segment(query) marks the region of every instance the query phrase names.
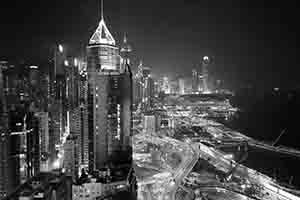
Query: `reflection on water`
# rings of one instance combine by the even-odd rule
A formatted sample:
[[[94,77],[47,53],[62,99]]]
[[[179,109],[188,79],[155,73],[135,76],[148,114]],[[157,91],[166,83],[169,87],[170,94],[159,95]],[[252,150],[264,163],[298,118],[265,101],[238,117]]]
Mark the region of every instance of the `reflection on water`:
[[[247,166],[263,173],[271,177],[276,178],[281,182],[289,183],[291,181],[292,185],[300,189],[300,158],[292,157],[288,155],[278,153],[250,147],[249,149],[248,158],[243,164]]]

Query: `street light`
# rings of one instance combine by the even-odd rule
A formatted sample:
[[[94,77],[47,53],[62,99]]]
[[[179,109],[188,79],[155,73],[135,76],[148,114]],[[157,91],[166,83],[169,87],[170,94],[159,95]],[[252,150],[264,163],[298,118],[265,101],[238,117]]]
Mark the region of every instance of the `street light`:
[[[64,49],[62,45],[60,43],[58,47],[60,53],[63,53]]]
[[[65,60],[64,63],[65,66],[69,66],[69,64],[68,60]]]

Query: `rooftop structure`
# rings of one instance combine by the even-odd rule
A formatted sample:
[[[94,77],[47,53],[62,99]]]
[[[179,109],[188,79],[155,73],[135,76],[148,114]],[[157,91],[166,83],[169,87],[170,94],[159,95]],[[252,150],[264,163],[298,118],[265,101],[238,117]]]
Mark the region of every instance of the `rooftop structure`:
[[[113,45],[113,47],[116,43],[113,37],[107,27],[104,20],[103,13],[103,0],[101,0],[101,19],[98,26],[96,30],[90,39],[89,44],[90,45],[98,44],[102,44]]]

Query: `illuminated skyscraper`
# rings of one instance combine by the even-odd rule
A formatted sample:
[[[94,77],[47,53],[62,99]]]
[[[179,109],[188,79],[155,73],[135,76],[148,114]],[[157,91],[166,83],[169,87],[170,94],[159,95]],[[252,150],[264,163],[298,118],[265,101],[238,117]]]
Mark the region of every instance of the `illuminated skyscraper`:
[[[183,78],[179,78],[178,82],[179,80],[179,93],[180,95],[184,95],[185,93],[185,79]]]
[[[154,91],[155,87],[154,85],[154,81],[151,76],[151,68],[144,66],[142,61],[140,61],[140,63],[138,67],[138,71],[134,78],[134,94],[135,104],[141,104],[142,108],[147,110],[148,109],[153,105]]]
[[[52,165],[57,158],[57,151],[61,143],[67,122],[67,112],[66,108],[68,104],[66,100],[66,76],[65,69],[68,65],[68,61],[66,59],[66,49],[61,45],[57,45],[54,49],[54,70],[50,70],[50,96],[51,100],[49,104],[49,116],[50,120],[49,127],[49,139],[50,165]]]
[[[162,91],[166,94],[170,94],[170,90],[169,79],[168,77],[163,77],[162,82]]]
[[[81,103],[80,108],[80,120],[81,124],[80,126],[81,130],[80,141],[80,148],[81,154],[80,152],[81,158],[80,162],[81,164],[80,168],[88,168],[89,158],[89,143],[88,136],[89,138],[88,129],[88,112],[87,105],[83,103]]]
[[[127,63],[128,64],[130,65],[131,63],[131,58],[130,60],[132,49],[131,45],[128,43],[126,34],[124,34],[123,42],[121,46],[120,52],[120,56],[121,54],[123,64]]]
[[[197,70],[193,69],[192,72],[192,91],[193,93],[197,93],[199,92],[198,88],[199,90],[199,81],[198,74]]]
[[[132,101],[131,86],[131,72],[128,63],[122,61],[120,57],[119,52],[114,39],[108,29],[102,17],[98,27],[90,40],[87,49],[88,92],[88,110],[89,114],[88,118],[89,124],[89,133],[90,149],[89,162],[90,170],[100,169],[110,163],[114,163],[117,164],[118,160],[122,160],[119,153],[130,150],[130,136],[132,124],[131,119],[131,105]]]
[[[209,56],[204,56],[201,61],[203,82],[203,93],[208,93],[209,91],[208,82],[209,78],[208,67],[211,62],[211,58],[207,57]]]
[[[143,96],[143,90],[144,86],[143,79],[142,66],[141,62],[140,62],[137,73],[134,75],[133,82],[133,101],[135,105],[136,106],[137,106],[142,102]]]
[[[80,118],[81,126],[80,124],[81,130],[81,148],[80,146],[81,152],[81,167],[88,169],[89,157],[89,143],[88,114],[88,82],[86,72],[86,63],[82,62],[80,62],[79,67],[80,65],[80,69],[79,71],[80,75],[79,79],[79,91],[80,111]]]

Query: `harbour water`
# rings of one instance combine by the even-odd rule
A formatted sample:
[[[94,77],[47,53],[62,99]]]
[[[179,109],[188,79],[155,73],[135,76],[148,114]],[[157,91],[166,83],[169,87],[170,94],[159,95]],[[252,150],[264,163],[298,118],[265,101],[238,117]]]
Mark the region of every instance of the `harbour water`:
[[[266,141],[270,143],[277,141],[275,145],[281,145],[294,148],[299,150],[300,146],[299,139],[300,139],[298,114],[300,113],[300,90],[272,91],[264,92],[259,95],[255,95],[255,89],[251,89],[248,91],[241,92],[232,99],[231,98],[231,103],[241,111],[237,113],[231,121],[226,123],[227,126],[259,141]],[[248,158],[242,163],[249,167],[259,171],[271,177],[276,178],[279,182],[290,183],[297,188],[300,189],[300,158],[276,152],[268,151],[268,150],[249,147],[248,152]],[[280,138],[277,137],[284,131]]]
[[[248,150],[248,158],[242,163],[251,168],[263,173],[273,178],[275,178],[280,182],[286,183],[290,183],[298,189],[300,189],[300,158],[294,157],[288,155],[275,152],[268,151],[263,149],[253,148],[250,147]]]

